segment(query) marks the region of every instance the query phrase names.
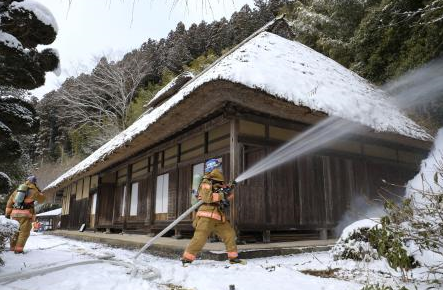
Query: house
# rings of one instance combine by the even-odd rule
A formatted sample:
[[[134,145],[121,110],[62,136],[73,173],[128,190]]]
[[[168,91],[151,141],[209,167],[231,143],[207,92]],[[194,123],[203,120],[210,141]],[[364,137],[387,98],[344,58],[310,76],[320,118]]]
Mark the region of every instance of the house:
[[[361,124],[365,128],[365,132],[357,132],[319,151],[304,156],[242,182],[236,190],[236,196],[230,207],[229,217],[240,237],[268,242],[279,237],[290,238],[299,233],[313,233],[325,238],[337,224],[356,196],[364,196],[370,199],[375,197],[384,180],[396,184],[403,184],[416,174],[419,162],[428,151],[432,137],[397,108],[390,104],[385,93],[354,73],[327,57],[299,43],[274,34],[273,27],[282,26],[282,20],[276,20],[255,33],[199,74],[186,82],[175,80],[149,104],[149,108],[136,122],[50,184],[44,189],[45,193],[62,196],[63,202],[61,228],[76,229],[86,222],[88,229],[146,233],[160,230],[191,206],[191,190],[196,189],[206,160],[210,158],[220,158],[225,176],[231,180],[279,146],[330,115]],[[190,233],[192,229],[190,216],[176,227],[175,234]]]
[[[54,230],[60,227],[60,221],[62,210],[63,209],[60,208],[37,214],[36,217],[36,221],[41,223],[42,226],[44,230]]]

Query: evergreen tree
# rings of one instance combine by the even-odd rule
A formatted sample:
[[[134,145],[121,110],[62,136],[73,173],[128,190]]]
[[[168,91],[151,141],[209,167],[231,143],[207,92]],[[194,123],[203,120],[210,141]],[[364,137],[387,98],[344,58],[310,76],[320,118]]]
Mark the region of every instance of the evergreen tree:
[[[31,135],[38,131],[39,121],[34,107],[29,103],[18,98],[4,97],[0,97],[0,152],[2,152],[2,158],[0,161],[0,172],[5,172],[12,180],[15,185],[26,173],[23,167],[23,162],[15,162],[20,159],[26,151],[22,150],[27,147],[22,145],[31,143],[29,141],[27,135]],[[10,188],[0,188],[0,194],[7,194],[9,189]],[[5,179],[5,174],[1,174],[0,179]],[[4,180],[0,182],[1,183],[5,184]]]
[[[57,32],[55,21],[52,15],[43,5],[36,3],[31,4],[37,7],[41,13],[45,14],[45,20],[41,19],[39,14],[34,13],[28,6],[25,0],[12,1],[12,0],[0,1],[0,56],[0,84],[4,86],[10,86],[18,88],[33,89],[43,85],[45,80],[45,72],[56,70],[59,61],[57,53],[51,49],[45,49],[40,52],[36,49],[37,45],[42,44],[51,44],[55,39]]]
[[[187,32],[188,48],[191,55],[193,60],[194,59],[205,53],[207,49],[207,40],[209,36],[209,30],[207,26],[206,22],[202,21],[199,25],[193,23],[189,28]]]
[[[251,21],[253,18],[253,14],[251,8],[246,4],[238,12],[234,12],[229,23],[230,32],[233,36],[233,41],[236,45],[239,43],[250,35],[256,30],[253,21]]]
[[[59,60],[56,52],[50,48],[39,52],[36,48],[38,44],[49,44],[54,41],[57,33],[56,23],[51,13],[42,5],[38,3],[29,3],[25,0],[5,0],[0,2],[0,85],[1,89],[0,102],[0,151],[2,155],[0,162],[0,186],[0,194],[7,194],[10,189],[7,185],[11,185],[10,177],[14,178],[12,183],[17,183],[24,173],[20,168],[23,169],[25,154],[26,144],[30,144],[27,135],[37,132],[39,123],[33,105],[21,99],[16,93],[21,94],[20,89],[33,89],[44,84],[46,72],[55,70],[58,65]],[[35,13],[33,9],[38,9],[40,13]]]
[[[193,59],[190,51],[188,47],[189,41],[184,24],[180,22],[176,25],[176,30],[170,32],[166,41],[166,45],[168,48],[166,57],[166,67],[173,72],[177,74],[183,71],[183,64],[186,64]]]
[[[207,44],[206,48],[213,51],[219,55],[221,55],[223,49],[232,46],[234,37],[232,32],[229,28],[229,23],[224,17],[219,21],[215,21],[209,25],[208,30],[208,35]]]

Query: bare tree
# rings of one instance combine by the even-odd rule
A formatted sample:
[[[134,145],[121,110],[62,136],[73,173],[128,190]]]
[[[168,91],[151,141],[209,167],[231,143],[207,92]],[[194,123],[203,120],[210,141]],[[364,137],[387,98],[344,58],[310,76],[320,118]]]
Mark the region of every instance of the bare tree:
[[[68,79],[62,86],[57,93],[58,102],[64,113],[63,118],[69,119],[69,123],[72,128],[78,129],[88,126],[106,134],[98,134],[106,139],[118,132],[127,128],[128,124],[128,116],[131,102],[136,94],[137,90],[148,73],[150,69],[150,65],[139,51],[135,51],[126,57],[123,61],[115,62],[109,62],[106,57],[102,57],[94,69],[91,74],[82,74],[75,78]]]

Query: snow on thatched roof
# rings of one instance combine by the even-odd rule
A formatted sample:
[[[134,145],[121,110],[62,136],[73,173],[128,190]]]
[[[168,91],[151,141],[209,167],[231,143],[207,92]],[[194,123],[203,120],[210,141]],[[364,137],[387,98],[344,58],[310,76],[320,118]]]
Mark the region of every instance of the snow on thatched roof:
[[[173,79],[160,90],[156,93],[156,95],[147,103],[147,107],[154,107],[156,106],[169,97],[170,97],[179,91],[180,88],[186,83],[194,77],[194,73],[187,71],[180,74],[176,77]]]
[[[217,61],[211,66],[185,85],[174,95],[159,106],[146,113],[124,131],[116,136],[81,162],[46,187],[48,189],[55,187],[64,181],[82,172],[111,154],[117,149],[128,143],[134,138],[145,131],[166,112],[192,93],[195,89],[206,83],[216,80],[224,80],[238,83],[251,88],[261,90],[277,98],[284,99],[298,106],[305,106],[315,110],[363,124],[379,132],[392,132],[416,139],[427,140],[433,139],[425,131],[394,106],[390,104],[384,92],[369,83],[364,79],[331,59],[302,44],[284,38],[268,32],[261,32],[243,43],[230,53]]]
[[[60,208],[56,209],[49,211],[37,214],[36,216],[38,217],[49,216],[56,216],[61,215],[62,211],[62,210],[63,209]]]

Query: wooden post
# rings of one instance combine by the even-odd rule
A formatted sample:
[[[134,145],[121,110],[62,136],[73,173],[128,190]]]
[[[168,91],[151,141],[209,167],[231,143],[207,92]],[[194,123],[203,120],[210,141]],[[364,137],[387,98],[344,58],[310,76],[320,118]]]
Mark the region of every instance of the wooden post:
[[[100,188],[102,183],[102,179],[100,175],[98,176],[97,187],[97,201],[95,204],[95,210],[94,227],[94,231],[97,230],[98,221],[100,214],[98,213],[100,213],[99,209],[101,196],[101,190]]]
[[[126,184],[126,194],[124,197],[124,201],[123,201],[125,205],[124,212],[124,217],[123,222],[122,233],[124,233],[127,227],[127,218],[129,214],[130,204],[130,197],[132,189],[131,183],[132,179],[132,165],[129,164],[127,167]]]
[[[326,228],[322,228],[324,229],[320,229],[319,232],[320,240],[327,240],[328,236],[328,232]]]
[[[96,195],[97,193],[96,202],[95,214],[94,223],[94,232],[97,229],[99,213],[99,205],[101,193],[100,194],[101,181],[101,177],[102,176],[98,175],[97,190]]]
[[[151,228],[155,221],[155,213],[156,193],[157,176],[158,172],[158,153],[156,153],[150,158],[154,158],[152,159],[153,165],[151,191],[150,199],[151,199],[150,216],[150,226]]]
[[[238,119],[234,118],[230,120],[230,174],[229,178],[231,182],[238,176],[240,172],[240,167],[239,169],[240,164],[239,159],[240,161],[240,150],[238,140],[239,123]],[[230,221],[232,225],[236,228],[236,224],[235,215],[236,211],[235,202],[235,195],[234,198],[231,202],[230,211]]]
[[[114,182],[113,187],[113,193],[114,197],[113,204],[113,211],[111,224],[114,225],[115,225],[115,221],[117,217],[116,216],[116,195],[118,194],[117,191],[118,185],[117,187],[118,181],[118,172],[113,173],[115,174]],[[101,183],[101,181],[100,183],[101,177],[99,177],[99,187]]]
[[[263,243],[270,243],[271,241],[271,234],[270,230],[264,230],[263,233]]]

